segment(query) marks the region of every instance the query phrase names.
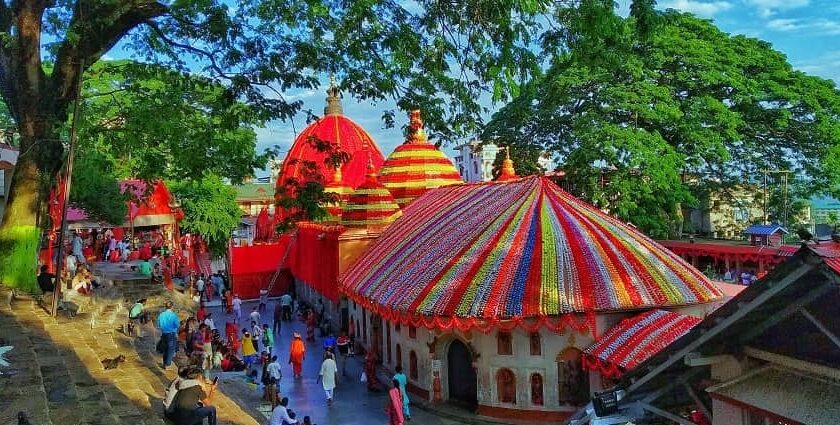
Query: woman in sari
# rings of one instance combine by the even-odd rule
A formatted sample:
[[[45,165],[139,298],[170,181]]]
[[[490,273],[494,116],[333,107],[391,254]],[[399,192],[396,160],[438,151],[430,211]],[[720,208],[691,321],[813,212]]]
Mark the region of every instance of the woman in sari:
[[[369,391],[377,391],[378,389],[377,381],[376,376],[376,368],[377,358],[376,354],[373,349],[369,349],[365,357],[365,373],[366,377],[367,387]]]
[[[316,315],[314,311],[310,309],[307,316],[306,320],[306,324],[307,340],[310,341],[315,341],[314,332],[315,327],[317,323],[317,319]]]
[[[392,387],[388,392],[388,397],[386,400],[386,404],[385,409],[389,418],[389,425],[403,425],[405,420],[403,413],[403,407],[402,394],[400,390],[400,386],[398,380],[392,380]]]
[[[302,363],[305,357],[305,346],[300,334],[299,333],[295,333],[290,347],[289,362],[293,367],[294,377],[301,377],[302,371]]]

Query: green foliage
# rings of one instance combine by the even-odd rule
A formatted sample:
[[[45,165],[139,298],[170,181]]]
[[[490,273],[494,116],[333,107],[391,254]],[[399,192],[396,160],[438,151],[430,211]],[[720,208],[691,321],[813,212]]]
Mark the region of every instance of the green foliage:
[[[121,193],[115,172],[115,161],[96,150],[87,150],[75,160],[70,198],[72,204],[83,209],[92,220],[119,225],[125,222],[127,214],[127,197]]]
[[[128,61],[104,61],[96,64],[89,70],[84,92],[85,104],[84,121],[80,129],[80,156],[91,155],[110,158],[115,167],[114,174],[122,178],[131,177],[149,180],[160,178],[177,180],[186,179],[200,180],[202,175],[213,174],[227,178],[236,184],[253,174],[253,168],[263,168],[271,155],[255,152],[256,136],[252,127],[264,123],[256,109],[238,101],[230,90],[213,81],[198,76],[177,72],[158,66],[141,64]]]
[[[517,143],[515,149],[511,148],[510,153],[510,157],[514,164],[514,168],[518,176],[539,175],[543,174],[547,171],[538,163],[543,153],[541,146],[527,146],[521,143]],[[498,178],[501,173],[503,160],[507,157],[504,150],[500,150],[496,155],[493,163],[492,174],[494,179]]]
[[[282,182],[277,187],[275,195],[276,203],[276,214],[280,214],[281,218],[278,222],[276,231],[283,233],[294,229],[296,223],[300,221],[324,221],[334,219],[327,210],[328,205],[340,202],[338,195],[325,190],[325,182],[318,169],[318,164],[312,160],[290,159],[298,168],[300,178],[289,178]],[[340,167],[350,159],[349,154],[341,150],[336,144],[315,137],[311,137],[305,141],[320,153],[325,153],[324,165],[329,169]]]
[[[682,221],[682,205],[695,205],[704,191],[758,181],[761,169],[791,169],[799,178],[803,194],[832,191],[840,182],[840,94],[832,82],[794,71],[784,56],[762,41],[742,36],[729,37],[710,22],[672,11],[656,16],[656,25],[646,38],[639,38],[635,18],[621,19],[604,0],[583,0],[580,8],[562,10],[559,21],[568,30],[553,41],[568,48],[557,54],[545,75],[530,82],[519,97],[493,116],[482,137],[486,140],[518,138],[543,147],[559,160],[575,193],[658,237],[676,231]],[[688,185],[684,175],[701,183]]]
[[[234,188],[225,184],[219,177],[212,175],[206,175],[199,180],[171,180],[166,183],[172,194],[181,201],[185,217],[180,223],[182,233],[199,233],[206,241],[210,250],[216,255],[220,255],[225,252],[231,233],[239,224],[241,217],[241,211],[236,202],[236,192]]]

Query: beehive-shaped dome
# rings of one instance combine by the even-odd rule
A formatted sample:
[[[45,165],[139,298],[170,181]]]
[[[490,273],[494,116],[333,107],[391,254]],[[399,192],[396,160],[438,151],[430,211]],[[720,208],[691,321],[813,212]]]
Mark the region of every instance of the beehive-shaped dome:
[[[351,228],[366,228],[370,230],[380,230],[389,225],[402,215],[402,211],[391,194],[377,179],[374,166],[370,162],[366,180],[348,196],[347,202],[343,204],[342,225]]]
[[[349,161],[343,164],[340,170],[343,184],[351,188],[355,188],[364,182],[369,157],[378,171],[384,162],[384,157],[371,136],[360,126],[352,120],[343,115],[340,100],[340,93],[334,82],[331,82],[324,112],[324,116],[308,125],[296,138],[285,158],[277,180],[277,187],[282,188],[289,180],[302,181],[318,177],[325,184],[333,181],[334,169],[325,163],[328,154],[318,149],[319,144],[329,143],[349,155]],[[314,177],[309,169],[310,164],[315,166]]]
[[[678,306],[709,302],[723,297],[721,291],[701,273],[676,255],[634,228],[571,196],[545,177],[532,176],[505,182],[453,185],[428,192],[405,209],[405,215],[389,227],[341,278],[341,289],[350,297],[390,320],[408,321],[426,317],[425,326],[485,327],[503,320],[553,317],[575,313],[594,314],[598,312]]]
[[[343,181],[341,166],[335,169],[332,180],[324,186],[324,192],[336,194],[336,202],[325,205],[326,210],[330,214],[331,218],[337,220],[341,218],[343,211],[342,205],[347,201],[350,194],[353,190],[352,188],[347,186]]]
[[[404,143],[396,148],[387,159],[379,172],[379,180],[391,193],[400,207],[404,207],[428,190],[440,187],[463,182],[456,168],[443,152],[428,142],[423,127],[420,111],[412,111],[409,129],[409,135]]]

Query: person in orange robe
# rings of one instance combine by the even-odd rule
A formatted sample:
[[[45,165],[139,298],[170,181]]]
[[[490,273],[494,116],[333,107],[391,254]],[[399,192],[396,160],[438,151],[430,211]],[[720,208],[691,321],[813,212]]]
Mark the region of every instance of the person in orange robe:
[[[294,376],[297,378],[302,376],[302,364],[305,357],[305,346],[300,334],[296,332],[290,347],[289,362],[293,367]]]

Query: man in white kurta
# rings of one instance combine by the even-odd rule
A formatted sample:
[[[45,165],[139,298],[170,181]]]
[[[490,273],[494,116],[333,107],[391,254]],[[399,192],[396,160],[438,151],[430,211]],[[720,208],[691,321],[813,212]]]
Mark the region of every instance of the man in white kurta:
[[[334,389],[336,385],[337,375],[337,366],[331,353],[327,353],[327,356],[321,366],[319,377],[325,392],[328,404],[332,403]]]

